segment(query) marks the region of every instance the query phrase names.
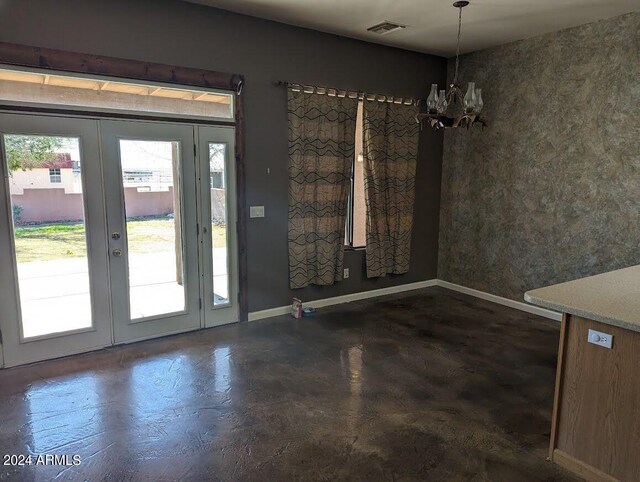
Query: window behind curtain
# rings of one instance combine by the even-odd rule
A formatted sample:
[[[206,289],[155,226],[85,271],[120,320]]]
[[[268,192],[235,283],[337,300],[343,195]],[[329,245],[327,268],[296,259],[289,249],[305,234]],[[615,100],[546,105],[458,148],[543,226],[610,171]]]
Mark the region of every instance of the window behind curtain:
[[[345,245],[349,247],[358,248],[366,246],[366,213],[364,179],[363,144],[363,101],[359,101],[357,113],[355,139],[355,153],[353,165],[350,191],[345,234]]]

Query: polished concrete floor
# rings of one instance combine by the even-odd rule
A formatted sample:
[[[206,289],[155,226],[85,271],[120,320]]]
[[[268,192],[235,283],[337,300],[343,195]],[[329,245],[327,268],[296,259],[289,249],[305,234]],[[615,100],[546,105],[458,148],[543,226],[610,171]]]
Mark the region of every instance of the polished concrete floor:
[[[573,480],[567,473],[546,461],[559,326],[554,322],[438,288],[429,289],[322,309],[313,319],[295,320],[288,316],[206,330],[33,365],[0,371],[0,454],[29,455],[45,454],[70,456],[67,465],[31,466],[0,466],[0,480],[108,480],[112,481],[227,480],[325,480],[542,481]],[[73,465],[72,455],[80,455],[81,465]]]

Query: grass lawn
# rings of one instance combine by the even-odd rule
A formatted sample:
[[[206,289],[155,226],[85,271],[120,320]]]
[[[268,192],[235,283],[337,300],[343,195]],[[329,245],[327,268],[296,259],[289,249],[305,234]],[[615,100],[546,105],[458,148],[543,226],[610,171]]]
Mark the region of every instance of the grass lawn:
[[[86,252],[84,224],[79,223],[62,223],[56,224],[39,225],[16,227],[14,231],[17,259],[19,263],[38,261],[44,261],[85,256]],[[174,220],[165,218],[134,219],[127,223],[128,240],[129,252],[142,253],[170,251],[174,250]],[[212,232],[214,247],[223,247],[226,242],[226,227],[214,226]]]

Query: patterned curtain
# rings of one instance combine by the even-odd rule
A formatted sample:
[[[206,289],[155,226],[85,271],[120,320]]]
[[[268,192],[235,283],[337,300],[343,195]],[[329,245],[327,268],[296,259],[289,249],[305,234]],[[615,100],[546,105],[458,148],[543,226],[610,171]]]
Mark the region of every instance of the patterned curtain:
[[[289,206],[288,237],[290,288],[301,288],[311,284],[330,285],[342,279],[345,229],[345,222],[352,165],[354,157],[357,99],[299,92],[288,89],[289,149]]]
[[[376,101],[365,101],[363,112],[364,125],[363,136],[363,149],[365,180],[365,192],[367,212],[367,231],[366,262],[367,274],[368,278],[383,276],[389,273],[398,274],[406,273],[409,269],[413,218],[416,163],[418,148],[419,125],[415,122],[416,108],[412,106]]]

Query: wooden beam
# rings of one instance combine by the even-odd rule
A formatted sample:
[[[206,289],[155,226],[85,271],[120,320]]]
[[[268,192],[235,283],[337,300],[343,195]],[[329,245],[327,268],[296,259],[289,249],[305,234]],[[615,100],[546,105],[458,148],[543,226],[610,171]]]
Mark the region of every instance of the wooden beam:
[[[155,63],[66,51],[0,42],[0,64],[46,69],[130,79],[134,79],[235,91],[243,79],[242,75]]]

